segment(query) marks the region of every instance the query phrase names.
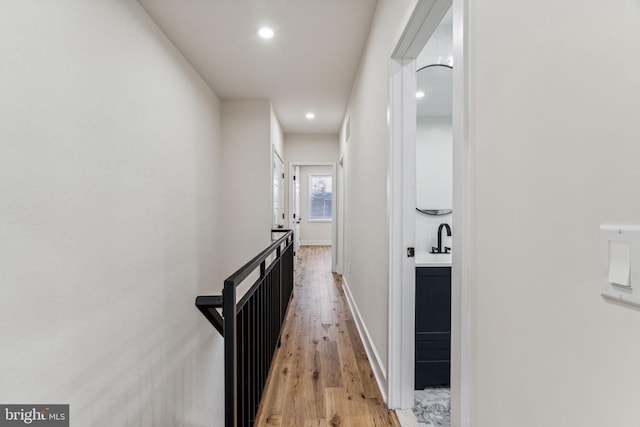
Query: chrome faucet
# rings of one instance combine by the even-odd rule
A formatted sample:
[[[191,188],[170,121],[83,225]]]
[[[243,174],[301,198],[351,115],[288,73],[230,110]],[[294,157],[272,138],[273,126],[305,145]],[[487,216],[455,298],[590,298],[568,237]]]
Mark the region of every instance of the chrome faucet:
[[[437,248],[433,247],[432,248],[431,253],[438,254],[445,253],[450,253],[451,249],[451,248],[445,246],[443,251],[442,244],[442,232],[443,228],[446,229],[447,236],[451,236],[452,234],[450,226],[446,223],[443,223],[439,225],[438,232],[438,244]]]

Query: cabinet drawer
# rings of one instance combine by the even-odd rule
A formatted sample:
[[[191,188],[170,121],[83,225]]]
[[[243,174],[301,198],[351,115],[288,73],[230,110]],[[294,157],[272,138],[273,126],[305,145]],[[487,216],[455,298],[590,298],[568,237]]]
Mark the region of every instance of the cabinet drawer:
[[[433,361],[450,361],[450,356],[451,352],[450,345],[450,341],[421,341],[419,339],[416,343],[416,362]]]
[[[446,386],[450,385],[450,362],[438,361],[434,362],[416,362],[415,389],[420,390],[430,386]]]
[[[416,275],[419,277],[430,277],[434,276],[449,277],[451,276],[451,267],[416,267]]]
[[[416,331],[416,342],[419,341],[451,341],[451,332],[422,332]]]

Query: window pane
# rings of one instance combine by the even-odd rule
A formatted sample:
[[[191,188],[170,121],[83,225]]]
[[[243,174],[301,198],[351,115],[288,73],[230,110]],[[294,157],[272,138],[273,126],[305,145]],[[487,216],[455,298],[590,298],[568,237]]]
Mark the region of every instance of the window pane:
[[[310,174],[309,179],[309,185],[310,189],[309,218],[311,220],[331,220],[332,218],[331,212],[332,208],[332,175]]]

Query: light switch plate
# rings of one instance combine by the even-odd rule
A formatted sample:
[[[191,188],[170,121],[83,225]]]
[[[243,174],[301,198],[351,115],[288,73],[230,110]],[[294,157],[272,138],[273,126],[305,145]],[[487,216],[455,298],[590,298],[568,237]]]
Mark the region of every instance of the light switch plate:
[[[621,303],[637,307],[640,307],[640,226],[620,225],[601,225],[600,232],[601,270],[602,296],[608,299],[617,301]],[[611,248],[620,248],[620,245],[629,245],[629,257],[628,257],[630,269],[629,286],[613,283],[609,281],[611,277],[610,270],[612,252]],[[614,274],[616,277],[620,274]]]

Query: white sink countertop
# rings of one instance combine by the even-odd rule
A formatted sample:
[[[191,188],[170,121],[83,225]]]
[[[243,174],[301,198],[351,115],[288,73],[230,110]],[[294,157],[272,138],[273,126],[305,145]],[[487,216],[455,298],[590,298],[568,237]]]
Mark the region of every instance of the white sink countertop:
[[[451,253],[445,254],[434,254],[427,252],[418,251],[415,255],[415,263],[416,267],[450,267],[452,258]]]

